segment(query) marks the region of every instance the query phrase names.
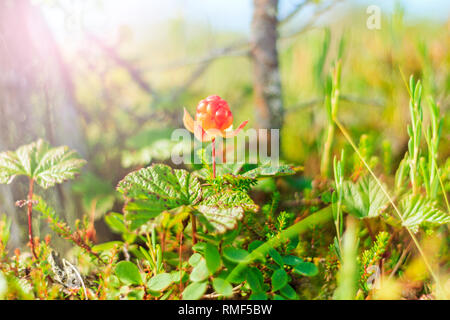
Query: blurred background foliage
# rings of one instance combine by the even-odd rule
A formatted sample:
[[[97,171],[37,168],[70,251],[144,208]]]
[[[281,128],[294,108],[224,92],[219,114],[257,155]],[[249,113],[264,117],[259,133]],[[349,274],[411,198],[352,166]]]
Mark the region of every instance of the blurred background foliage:
[[[59,203],[69,222],[86,214],[95,215],[99,243],[112,237],[101,217],[109,211],[121,211],[122,202],[115,192],[115,186],[128,172],[156,161],[170,162],[170,152],[175,143],[170,140],[172,129],[182,127],[182,106],[193,112],[198,102],[209,95],[217,94],[228,101],[237,123],[249,119],[249,127],[257,127],[252,79],[253,71],[249,49],[249,27],[252,11],[251,1],[164,1],[131,1],[125,6],[116,1],[30,1],[20,0],[11,5],[31,12],[24,15],[30,29],[16,29],[15,36],[21,37],[19,49],[27,51],[22,60],[32,66],[35,79],[28,92],[15,91],[16,99],[25,102],[12,111],[5,106],[11,99],[11,82],[7,75],[21,75],[9,62],[8,34],[12,32],[5,18],[0,32],[2,47],[0,58],[3,76],[0,82],[0,102],[2,133],[0,144],[1,151],[32,141],[38,136],[46,138],[54,145],[65,144],[76,150],[89,162],[79,179],[61,189],[53,202]],[[444,119],[438,163],[446,164],[443,169],[450,181],[449,111],[450,73],[450,31],[449,8],[445,1],[430,1],[442,6],[441,18],[417,14],[421,7],[411,13],[408,1],[381,2],[381,30],[369,30],[366,25],[368,4],[362,1],[305,1],[303,12],[292,18],[288,16],[302,1],[280,0],[278,49],[285,120],[282,130],[282,156],[288,163],[304,166],[304,178],[309,181],[318,175],[326,125],[325,93],[330,67],[339,56],[342,60],[342,97],[339,117],[357,139],[363,135],[371,141],[372,153],[381,154],[388,149],[392,151],[392,166],[396,168],[407,149],[408,93],[400,72],[422,79],[426,96],[431,95],[439,102]],[[8,199],[24,198],[22,189],[1,186],[0,210],[14,216],[15,230],[13,244],[25,243],[18,227],[25,218],[14,214],[15,208],[8,207]],[[334,154],[350,147],[338,133],[333,149]],[[195,9],[203,6],[206,10],[199,14],[204,19],[196,19]],[[6,8],[13,2],[2,0],[2,5]],[[304,180],[300,180],[300,189],[304,188]],[[41,235],[48,232],[42,225]],[[35,48],[44,48],[38,55]],[[231,10],[243,7],[242,12]],[[159,18],[158,4],[162,10]]]

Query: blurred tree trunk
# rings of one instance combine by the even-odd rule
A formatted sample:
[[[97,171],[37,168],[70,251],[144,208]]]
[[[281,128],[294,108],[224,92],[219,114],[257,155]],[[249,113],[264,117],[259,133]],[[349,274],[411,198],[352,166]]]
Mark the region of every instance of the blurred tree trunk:
[[[53,145],[66,145],[78,151],[82,156],[86,157],[86,149],[83,136],[80,129],[79,116],[73,90],[73,86],[68,68],[64,63],[57,45],[38,7],[31,4],[29,0],[0,0],[0,151],[14,150],[20,145],[29,143],[41,137],[47,140]],[[23,209],[16,209],[13,204],[15,200],[24,199],[26,194],[26,189],[19,180],[8,186],[0,186],[0,214],[7,213],[13,220],[12,246],[24,243],[25,238],[18,234],[18,225],[25,226]],[[73,222],[79,210],[75,208],[69,185],[65,184],[47,192],[37,189],[38,194],[50,196],[50,203],[55,206],[59,213],[63,214]]]
[[[283,122],[283,108],[277,48],[277,40],[278,36],[277,29],[278,21],[277,17],[278,7],[278,0],[254,0],[254,11],[252,23],[251,53],[253,61],[254,75],[254,91],[256,108],[257,124],[259,128],[272,128],[281,129]]]

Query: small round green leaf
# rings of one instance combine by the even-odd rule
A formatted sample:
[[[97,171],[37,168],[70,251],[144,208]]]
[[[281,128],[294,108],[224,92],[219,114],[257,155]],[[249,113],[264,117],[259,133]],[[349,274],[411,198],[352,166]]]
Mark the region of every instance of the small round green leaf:
[[[233,293],[231,284],[227,281],[223,279],[219,278],[217,278],[213,280],[212,284],[215,291],[220,294],[226,297],[231,297]]]
[[[285,297],[292,300],[297,298],[297,295],[294,289],[288,284],[282,288],[280,289],[280,293]]]
[[[264,279],[262,274],[260,270],[254,267],[250,267],[252,268],[248,268],[247,272],[246,279],[250,287],[253,292],[258,292],[262,291],[262,286]]]
[[[273,274],[271,279],[272,283],[272,290],[275,291],[276,291],[284,287],[288,282],[288,276],[284,269],[277,269]]]
[[[207,267],[210,273],[213,274],[218,270],[221,264],[221,259],[220,254],[217,248],[211,244],[207,244],[205,251],[205,258]]]
[[[318,274],[318,268],[313,263],[309,262],[301,262],[295,266],[293,270],[296,273],[306,276],[314,276]]]
[[[295,266],[300,263],[304,260],[296,256],[292,255],[288,255],[283,257],[284,264],[291,266]]]
[[[272,248],[270,249],[269,250],[269,254],[272,259],[280,266],[283,267],[284,263],[283,259],[279,253],[278,252],[278,251]]]
[[[194,282],[187,286],[183,292],[182,296],[184,300],[197,300],[201,298],[205,292],[207,288],[207,283],[205,282]]]
[[[228,247],[224,249],[223,254],[227,259],[233,262],[238,263],[245,261],[249,254],[246,250],[232,247]]]
[[[151,278],[148,282],[148,289],[152,291],[159,292],[160,292],[166,289],[173,281],[173,276],[170,274],[166,273],[162,273],[155,276]]]
[[[267,294],[263,292],[259,292],[257,293],[253,293],[249,298],[249,300],[267,300]]]
[[[199,253],[194,253],[189,259],[188,263],[192,266],[195,267],[200,261],[202,257]]]
[[[143,300],[143,298],[145,293],[143,289],[141,288],[139,289],[133,290],[128,293],[127,298],[129,300]]]
[[[209,275],[209,271],[207,267],[205,259],[202,258],[198,264],[194,267],[190,275],[190,280],[195,282],[199,282],[205,280]]]
[[[117,264],[117,265],[115,269],[115,273],[120,280],[124,283],[129,284],[139,285],[142,284],[142,278],[138,268],[134,263],[127,261],[122,261]]]

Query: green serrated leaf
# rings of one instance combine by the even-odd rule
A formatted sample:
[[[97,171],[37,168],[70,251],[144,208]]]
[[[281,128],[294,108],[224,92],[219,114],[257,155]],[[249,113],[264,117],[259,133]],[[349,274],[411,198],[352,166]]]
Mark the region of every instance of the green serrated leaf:
[[[243,165],[242,163],[226,163],[222,164],[217,164],[216,167],[216,175],[218,176],[222,176],[227,174],[236,175],[238,174],[241,169]],[[210,176],[211,174],[207,168],[203,168],[194,172],[195,176],[196,175],[202,179],[206,180],[211,177]],[[212,161],[209,162],[212,163]]]
[[[214,228],[217,233],[223,233],[228,230],[234,229],[237,225],[238,221],[242,219],[245,211],[257,212],[258,207],[249,196],[247,193],[239,190],[225,190],[217,194],[212,188],[209,188],[204,190],[203,201],[198,205],[197,209]]]
[[[291,166],[286,165],[272,166],[269,164],[265,164],[242,174],[245,177],[254,178],[269,177],[273,177],[290,175],[295,174],[295,172],[292,168]]]
[[[343,202],[344,210],[358,218],[370,218],[378,216],[385,207],[389,200],[373,177],[369,176],[365,176],[355,183],[348,181],[343,182]]]
[[[237,221],[243,218],[244,213],[243,209],[239,207],[233,208],[220,208],[211,206],[199,205],[198,210],[207,220],[214,228],[217,233],[220,234],[224,233],[228,230],[234,229],[237,225]]]
[[[419,195],[411,195],[402,199],[400,205],[401,211],[403,215],[403,221],[402,225],[409,228],[414,232],[418,231],[419,226],[423,226],[428,225],[432,226],[445,224],[450,223],[450,215],[441,210],[436,207],[436,203],[423,197]]]
[[[159,215],[161,212],[173,209],[186,205],[192,205],[196,203],[201,195],[200,181],[185,170],[174,169],[173,171],[168,165],[156,164],[149,167],[138,170],[129,174],[122,180],[118,183],[117,190],[120,192],[129,200],[124,210],[128,213],[136,214],[140,215],[138,221],[132,226],[134,228]]]
[[[41,139],[35,142],[19,147],[15,152],[9,151],[0,153],[0,183],[11,183],[16,176],[24,175],[32,179],[42,187],[46,189],[64,181],[74,178],[75,174],[79,173],[80,168],[87,162],[79,158],[75,151],[71,150],[66,146],[52,148],[48,143]]]
[[[205,199],[199,204],[206,206],[212,206],[220,208],[234,208],[239,207],[246,211],[256,212],[258,209],[258,207],[253,201],[247,193],[239,190],[232,190],[230,189],[222,190],[218,193],[212,188],[208,188],[204,190],[203,198]]]

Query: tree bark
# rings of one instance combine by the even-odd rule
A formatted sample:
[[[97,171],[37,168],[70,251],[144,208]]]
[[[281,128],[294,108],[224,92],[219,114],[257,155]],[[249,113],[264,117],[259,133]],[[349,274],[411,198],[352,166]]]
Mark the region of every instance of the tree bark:
[[[253,60],[254,76],[254,94],[255,100],[257,125],[259,128],[276,129],[281,129],[283,122],[283,108],[277,46],[277,42],[278,34],[277,29],[278,21],[277,17],[278,5],[278,0],[254,0],[254,11],[252,23],[251,54]]]
[[[75,99],[69,70],[63,60],[58,47],[38,7],[31,4],[29,0],[0,0],[0,147],[0,151],[17,149],[20,145],[27,144],[39,138],[44,138],[54,146],[67,145],[85,157],[86,151],[85,141],[80,127],[78,106]],[[0,187],[0,214],[7,213],[13,220],[12,247],[24,243],[25,237],[17,234],[19,224],[22,230],[26,225],[23,209],[16,208],[9,202],[26,198],[26,188],[23,180],[17,178],[12,184]],[[54,207],[72,221],[79,216],[69,185],[65,184],[49,191],[37,190],[41,195],[45,195]]]

